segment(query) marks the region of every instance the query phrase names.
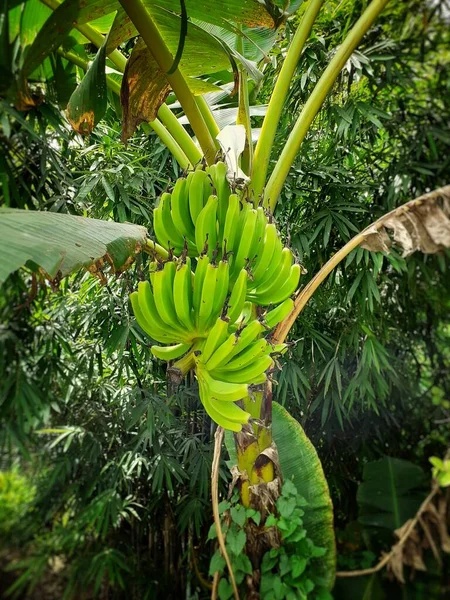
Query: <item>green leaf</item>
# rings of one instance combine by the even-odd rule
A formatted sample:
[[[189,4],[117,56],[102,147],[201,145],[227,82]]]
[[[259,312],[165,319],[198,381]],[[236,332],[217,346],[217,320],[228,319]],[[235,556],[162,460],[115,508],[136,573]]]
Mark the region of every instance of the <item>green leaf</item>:
[[[303,522],[308,536],[313,542],[317,546],[326,548],[327,552],[323,558],[314,559],[312,563],[320,576],[321,580],[317,583],[329,589],[333,586],[336,563],[336,555],[333,522],[333,510],[328,487],[317,452],[300,425],[282,406],[274,401],[273,406],[273,437],[278,449],[282,474],[286,481],[291,480],[297,489],[298,493],[305,498],[307,504],[304,508]]]
[[[284,518],[289,518],[292,514],[296,506],[296,500],[294,496],[286,498],[282,496],[277,500],[277,507],[281,516]]]
[[[234,522],[242,528],[244,524],[246,519],[246,513],[244,508],[237,506],[239,507],[232,507],[230,511],[230,514],[233,521]]]
[[[125,267],[130,256],[134,256],[145,242],[147,234],[146,228],[136,225],[115,223],[58,213],[31,211],[17,209],[1,208],[0,213],[0,250],[2,257],[0,264],[0,282],[4,281],[9,274],[30,262],[42,267],[52,279],[58,274],[64,276],[82,267],[89,268],[101,259],[108,260],[116,271]]]
[[[364,467],[363,474],[363,481],[358,488],[357,499],[360,509],[358,521],[362,524],[373,527],[388,529],[392,531],[398,528],[414,515],[425,497],[428,484],[427,478],[421,468],[408,461],[390,457],[386,457],[379,460],[367,463]]]
[[[106,51],[106,47],[104,43],[99,50],[93,62],[77,88],[71,96],[67,106],[67,117],[73,128],[79,133],[83,135],[89,135],[92,131],[94,127],[101,119],[106,112],[107,104],[107,94],[105,69]]]
[[[229,600],[233,595],[233,588],[231,583],[226,579],[222,578],[219,583],[218,590],[218,592],[220,600]]]
[[[292,575],[294,578],[298,578],[304,571],[306,567],[307,563],[306,559],[302,557],[297,556],[293,555],[295,556],[290,557],[292,571]]]
[[[87,2],[84,0],[65,0],[50,16],[40,30],[29,50],[23,65],[21,75],[25,79],[31,74],[48,55],[59,47],[67,37],[69,33],[73,28],[75,24],[84,24],[90,21],[101,17],[118,9],[121,4],[116,0],[90,0]]]
[[[209,572],[209,574],[212,578],[216,572],[222,572],[224,568],[226,563],[224,558],[222,556],[219,549],[218,549],[213,556],[210,563]]]
[[[238,555],[242,552],[245,546],[246,540],[246,533],[242,530],[235,530],[231,527],[227,534],[226,541],[227,546],[233,554]]]

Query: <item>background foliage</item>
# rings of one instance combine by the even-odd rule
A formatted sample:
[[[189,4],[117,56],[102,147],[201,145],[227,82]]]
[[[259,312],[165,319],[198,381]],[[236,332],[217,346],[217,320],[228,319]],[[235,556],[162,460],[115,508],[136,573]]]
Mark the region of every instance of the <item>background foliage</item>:
[[[211,546],[205,542],[211,519],[209,496],[212,425],[197,403],[193,386],[174,394],[166,388],[164,370],[150,355],[148,342],[130,315],[127,296],[146,275],[146,261],[142,256],[128,272],[102,286],[85,273],[66,279],[56,288],[28,272],[17,273],[8,279],[0,293],[0,416],[1,468],[15,484],[22,509],[11,515],[2,557],[12,570],[2,576],[0,585],[22,594],[27,585],[37,597],[81,597],[134,598],[208,598],[206,583]],[[363,464],[386,454],[414,462],[429,473],[428,456],[442,456],[449,441],[450,353],[448,256],[381,256],[357,249],[316,294],[294,328],[291,349],[279,375],[276,397],[300,421],[319,451],[332,492],[343,569],[370,565],[381,547],[392,539],[368,540],[358,517],[357,489],[363,475]],[[276,217],[308,272],[304,282],[352,235],[386,211],[450,180],[449,31],[444,2],[430,5],[415,0],[392,4],[352,57],[307,138],[288,181]],[[180,174],[176,163],[155,137],[138,131],[123,147],[117,110],[111,105],[104,120],[86,141],[73,133],[49,92],[43,104],[21,114],[2,103],[0,139],[1,203],[13,207],[58,211],[149,226],[156,197]],[[301,59],[277,137],[276,157],[303,103],[333,51],[364,4],[358,0],[326,3]],[[253,94],[253,104],[265,104],[286,48],[283,37]],[[10,509],[3,484],[0,490],[0,515]],[[224,99],[223,109],[236,102]]]

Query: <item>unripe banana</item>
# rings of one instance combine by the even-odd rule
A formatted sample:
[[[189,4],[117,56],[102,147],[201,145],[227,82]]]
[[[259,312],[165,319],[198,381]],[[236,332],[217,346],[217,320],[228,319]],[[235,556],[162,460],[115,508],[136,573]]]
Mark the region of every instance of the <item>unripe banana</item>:
[[[181,325],[176,328],[169,327],[166,322],[162,320],[158,312],[149,281],[143,281],[138,283],[138,298],[140,309],[144,317],[150,325],[165,334],[172,336],[170,340],[175,341],[179,338],[185,338],[185,332]]]
[[[171,195],[171,209],[172,219],[175,226],[183,238],[185,238],[193,244],[195,243],[195,229],[189,211],[189,200],[187,184],[187,180],[184,178],[179,178],[176,182]]]
[[[294,307],[294,301],[290,298],[288,298],[278,306],[272,310],[267,313],[264,317],[264,321],[266,325],[270,328],[272,328],[285,319],[292,311]]]
[[[138,295],[138,292],[132,292],[130,295],[130,300],[136,320],[139,325],[150,337],[159,342],[166,343],[176,341],[180,341],[182,337],[178,337],[158,328],[155,324],[148,322],[143,313],[140,307]]]
[[[274,224],[273,223],[267,225],[265,229],[264,243],[262,253],[258,256],[252,271],[252,279],[250,280],[248,285],[249,289],[255,288],[265,274],[268,266],[277,261],[272,260],[275,251],[278,245],[281,246],[281,243],[279,242],[278,233]],[[278,264],[275,265],[277,268]]]
[[[251,247],[249,253],[249,257],[251,266],[255,265],[258,257],[262,254],[264,246],[265,238],[265,233],[267,224],[267,220],[264,209],[261,207],[256,208],[257,216],[254,234],[252,241]]]
[[[234,358],[225,366],[220,370],[232,371],[241,369],[251,364],[255,361],[266,355],[271,353],[272,349],[271,345],[264,339],[259,339],[250,345],[243,351]]]
[[[203,334],[206,330],[211,319],[214,304],[214,300],[216,284],[217,271],[218,269],[214,264],[210,263],[207,266],[203,283],[199,309],[198,314],[198,329],[200,334]]]
[[[179,253],[182,249],[184,245],[184,241],[183,237],[177,229],[174,224],[171,213],[171,194],[167,193],[162,193],[158,207],[154,209],[154,230],[160,244],[165,248],[174,247],[176,252]]]
[[[214,325],[209,332],[201,352],[201,362],[206,363],[218,347],[225,341],[228,336],[228,320],[226,320],[221,317],[219,317]]]
[[[228,304],[227,315],[231,323],[234,323],[240,315],[243,309],[247,292],[247,288],[248,274],[246,270],[242,269],[237,278],[232,289]]]
[[[246,264],[251,257],[250,252],[255,231],[257,216],[258,212],[254,209],[249,209],[243,224],[242,233],[233,263],[233,272],[232,279],[236,279],[241,270]]]
[[[154,298],[157,310],[162,320],[168,325],[176,329],[178,329],[182,327],[177,317],[173,294],[173,285],[176,267],[174,261],[169,261],[164,264],[164,268],[154,274],[154,285],[153,283]]]
[[[235,239],[236,239],[236,225],[238,220],[240,208],[240,202],[239,197],[235,194],[230,194],[229,199],[228,206],[226,214],[222,242],[222,248],[226,247],[227,251],[233,251]]]
[[[235,432],[240,432],[242,428],[242,424],[238,422],[228,419],[215,408],[215,404],[210,395],[208,388],[199,381],[199,385],[200,399],[207,413],[214,422],[225,429]],[[250,414],[246,419],[250,418]]]
[[[211,376],[219,380],[237,384],[247,384],[249,385],[253,383],[256,378],[261,383],[261,377],[273,364],[273,359],[269,356],[263,356],[249,365],[241,369],[237,370],[216,369],[211,372]],[[262,381],[266,381],[264,377]]]
[[[192,282],[191,260],[188,256],[185,261],[178,266],[174,279],[173,295],[176,313],[179,321],[185,327],[187,331],[192,331],[195,327],[193,319],[192,308],[193,287]]]
[[[218,207],[217,216],[219,228],[219,240],[223,239],[224,230],[227,211],[229,204],[229,199],[231,191],[227,178],[227,165],[223,162],[218,162],[210,168],[210,173],[216,192],[215,192],[218,197]]]
[[[197,319],[200,307],[203,288],[203,284],[206,273],[207,267],[209,264],[209,257],[205,254],[199,257],[197,261],[196,271],[194,277],[193,300],[193,309]]]
[[[173,360],[178,358],[184,354],[190,349],[192,344],[176,344],[178,345],[166,346],[152,346],[151,350],[154,356],[162,360],[168,361]]]
[[[189,188],[189,209],[192,222],[196,225],[197,219],[204,206],[204,193],[205,181],[208,177],[206,173],[202,170],[195,170],[191,178]]]
[[[240,400],[248,395],[248,388],[246,383],[233,383],[225,381],[220,381],[213,378],[205,368],[197,368],[196,370],[197,378],[205,383],[210,392],[212,397],[218,400],[232,402]]]
[[[217,196],[211,194],[205,206],[199,214],[197,220],[195,230],[195,239],[198,252],[200,254],[204,248],[207,248],[207,253],[211,260],[211,258],[217,244],[217,223],[216,218],[218,202]]]
[[[216,276],[216,284],[214,298],[214,302],[212,314],[214,318],[222,313],[225,301],[228,293],[229,281],[229,264],[227,260],[220,260],[218,266]]]
[[[301,274],[301,266],[298,264],[294,264],[291,268],[288,276],[284,284],[276,290],[275,287],[271,287],[267,292],[259,294],[257,298],[249,297],[251,300],[260,305],[275,304],[282,302],[287,298],[294,293],[298,286]]]

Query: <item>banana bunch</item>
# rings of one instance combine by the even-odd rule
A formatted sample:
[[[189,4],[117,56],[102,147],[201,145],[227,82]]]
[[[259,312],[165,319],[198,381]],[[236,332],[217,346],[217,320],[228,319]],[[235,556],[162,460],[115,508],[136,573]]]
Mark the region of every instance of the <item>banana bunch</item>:
[[[166,249],[172,248],[176,254],[186,253],[192,257],[206,253],[210,260],[215,254],[229,262],[229,278],[230,290],[245,267],[250,275],[246,300],[259,305],[278,304],[293,294],[298,286],[301,272],[301,266],[294,263],[294,258],[289,248],[283,246],[278,231],[261,206],[255,208],[252,203],[241,200],[237,194],[231,193],[226,177],[226,164],[219,162],[203,170],[199,169],[189,173],[186,178],[178,178],[171,194],[163,193],[158,206],[154,211],[154,229],[159,243]]]
[[[225,260],[220,260],[217,264],[209,259],[208,254],[202,254],[198,259],[195,274],[191,269],[191,260],[189,256],[174,260],[169,259],[162,264],[154,263],[158,267],[150,273],[150,281],[139,282],[138,291],[131,294],[130,299],[137,322],[146,333],[156,341],[171,344],[166,347],[152,346],[153,355],[165,360],[174,360],[186,353],[196,341],[206,337],[216,321],[219,315],[223,314],[231,325],[237,321],[244,309],[247,290],[248,273],[243,268],[229,295],[229,263]]]
[[[149,281],[140,282],[137,290],[130,297],[137,322],[150,337],[163,345],[152,345],[151,350],[156,357],[168,361],[176,361],[173,366],[183,375],[193,368],[198,382],[201,402],[212,419],[224,428],[237,432],[250,419],[250,414],[235,403],[251,397],[251,386],[263,384],[274,365],[276,355],[284,353],[287,345],[272,346],[263,334],[278,324],[292,311],[294,304],[291,296],[298,287],[301,269],[295,262],[291,250],[283,245],[275,225],[262,206],[256,207],[232,191],[227,180],[227,167],[222,161],[204,169],[200,167],[177,180],[171,192],[162,194],[159,205],[154,211],[154,230],[159,243],[168,251],[168,259],[152,263]],[[270,307],[263,312],[254,305]]]

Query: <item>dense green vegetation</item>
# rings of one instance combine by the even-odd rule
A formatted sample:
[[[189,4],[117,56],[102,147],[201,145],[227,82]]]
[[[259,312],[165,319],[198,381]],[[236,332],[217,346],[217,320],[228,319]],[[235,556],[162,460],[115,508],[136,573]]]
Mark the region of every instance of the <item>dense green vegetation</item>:
[[[150,258],[140,253],[132,266],[117,277],[106,272],[103,279],[83,271],[52,283],[27,267],[9,276],[0,292],[0,534],[2,539],[0,593],[33,598],[208,598],[218,553],[211,527],[210,481],[215,425],[199,404],[194,376],[175,389],[134,318],[127,297],[148,274]],[[333,500],[339,571],[372,567],[395,540],[392,532],[414,515],[431,487],[430,456],[444,457],[450,442],[450,287],[448,250],[435,255],[385,255],[356,248],[319,289],[291,331],[288,353],[281,360],[273,397],[299,421],[319,453]],[[345,67],[300,150],[274,216],[305,270],[303,286],[351,237],[382,214],[450,181],[450,104],[449,27],[445,7],[413,0],[395,5],[382,14]],[[14,208],[44,210],[145,225],[152,237],[152,212],[158,196],[183,173],[181,167],[146,124],[123,145],[119,112],[111,95],[106,115],[86,139],[72,131],[62,111],[66,104],[49,92],[43,103],[21,112],[2,99],[0,126],[1,204]],[[355,0],[325,3],[297,67],[275,141],[275,156],[279,155],[297,115],[327,63],[366,3]],[[423,553],[427,571],[419,571],[402,586],[381,573],[367,578],[340,579],[332,593],[335,598],[440,598],[450,591],[448,556],[438,561],[428,547]],[[265,76],[250,94],[251,104],[263,106],[268,100],[297,17],[280,31],[272,62],[261,64]],[[279,504],[280,520],[295,515],[295,526],[309,535],[298,498],[285,487]],[[264,562],[266,593],[272,590],[284,557],[274,554]],[[228,541],[238,558],[242,523],[235,495],[231,501],[236,511]],[[223,455],[220,470],[220,497],[225,500],[231,477]],[[371,481],[386,500],[381,516],[371,501]],[[308,572],[299,571],[292,587],[307,585]],[[236,96],[220,99],[222,109],[238,106]],[[221,598],[232,597],[231,585],[223,578]],[[407,473],[410,486],[406,491],[394,485]],[[319,551],[312,542],[305,554],[305,563]],[[243,559],[237,569],[243,577],[249,567]],[[253,126],[261,126],[261,116],[252,116]],[[83,46],[87,58],[94,48]],[[232,76],[221,74],[223,85]]]

